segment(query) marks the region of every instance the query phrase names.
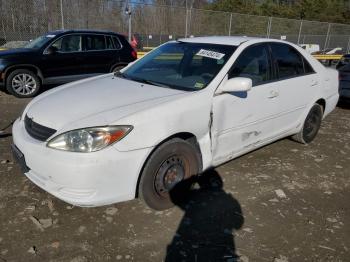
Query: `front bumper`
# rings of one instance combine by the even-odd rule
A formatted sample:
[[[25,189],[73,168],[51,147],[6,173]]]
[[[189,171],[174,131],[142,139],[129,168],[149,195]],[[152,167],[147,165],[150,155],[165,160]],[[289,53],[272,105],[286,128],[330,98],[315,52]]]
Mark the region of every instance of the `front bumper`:
[[[23,173],[35,184],[51,194],[64,201],[73,205],[82,206],[100,206],[133,199],[135,195],[138,179],[142,166],[146,159],[152,148],[143,149],[125,152],[120,152],[115,147],[110,146],[100,151],[91,153],[78,153],[61,151],[53,149],[47,147],[45,142],[38,141],[29,136],[25,130],[23,121],[17,119],[13,126],[13,142],[25,158],[25,164],[30,171]]]

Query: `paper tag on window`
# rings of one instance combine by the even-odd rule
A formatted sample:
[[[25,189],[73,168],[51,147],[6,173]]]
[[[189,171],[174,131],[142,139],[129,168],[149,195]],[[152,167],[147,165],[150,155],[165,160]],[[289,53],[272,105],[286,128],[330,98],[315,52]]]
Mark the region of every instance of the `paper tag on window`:
[[[51,38],[55,37],[57,35],[46,35],[46,37]]]
[[[196,82],[194,86],[196,88],[203,88],[204,84],[199,82]]]
[[[211,58],[218,60],[222,59],[225,55],[225,54],[213,51],[202,49],[200,49],[198,53],[195,55]]]

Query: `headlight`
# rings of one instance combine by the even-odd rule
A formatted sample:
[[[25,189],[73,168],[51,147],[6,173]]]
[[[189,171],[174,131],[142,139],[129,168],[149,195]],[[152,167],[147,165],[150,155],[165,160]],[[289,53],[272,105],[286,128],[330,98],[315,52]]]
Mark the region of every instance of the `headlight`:
[[[67,132],[59,135],[54,138],[48,142],[47,146],[55,149],[74,152],[81,152],[85,153],[98,151],[122,139],[132,130],[133,126],[109,126],[105,127],[97,127],[80,129]]]

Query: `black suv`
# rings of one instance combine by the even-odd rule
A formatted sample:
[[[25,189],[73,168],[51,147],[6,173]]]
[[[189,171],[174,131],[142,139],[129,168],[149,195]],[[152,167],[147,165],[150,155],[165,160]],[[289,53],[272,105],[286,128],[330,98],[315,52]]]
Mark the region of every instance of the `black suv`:
[[[32,97],[36,95],[43,84],[60,84],[100,74],[107,73],[119,70],[137,58],[137,53],[130,45],[123,35],[111,32],[84,30],[66,30],[50,32],[28,43],[24,48],[0,51],[0,85],[5,85],[8,92],[18,97]]]

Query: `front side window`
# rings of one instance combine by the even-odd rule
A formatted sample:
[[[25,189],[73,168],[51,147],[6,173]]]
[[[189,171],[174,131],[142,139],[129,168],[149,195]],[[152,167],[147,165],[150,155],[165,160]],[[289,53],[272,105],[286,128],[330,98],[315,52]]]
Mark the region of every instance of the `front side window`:
[[[243,51],[237,59],[234,64],[230,70],[229,74],[229,78],[238,77],[242,77],[251,78],[253,86],[259,85],[264,83],[270,80],[270,69],[269,54],[267,46],[264,44],[260,44],[249,47]]]
[[[292,47],[286,44],[280,43],[271,43],[270,46],[271,46],[272,54],[274,58],[275,65],[277,66],[279,79],[283,79],[288,78],[299,76],[304,74],[304,68],[303,59],[301,55]]]
[[[123,72],[123,76],[132,80],[143,82],[166,87],[187,90],[197,90],[205,88],[224,66],[235,50],[236,46],[181,42],[173,42],[164,45],[158,48],[138,61]]]
[[[87,51],[98,50],[102,50],[106,49],[105,36],[103,35],[87,35],[85,39],[86,39],[86,49]]]
[[[51,46],[55,48],[58,52],[77,52],[82,51],[82,45],[81,36],[79,35],[68,35],[61,38],[54,42]]]

